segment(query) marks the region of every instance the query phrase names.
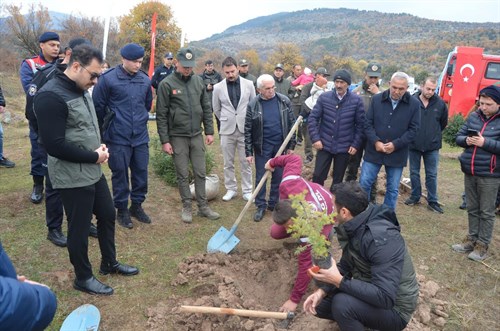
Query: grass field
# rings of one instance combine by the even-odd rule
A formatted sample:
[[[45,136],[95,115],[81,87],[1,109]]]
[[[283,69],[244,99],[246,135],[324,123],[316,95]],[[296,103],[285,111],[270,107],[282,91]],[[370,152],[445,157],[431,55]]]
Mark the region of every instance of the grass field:
[[[49,330],[58,330],[65,317],[74,309],[83,303],[92,303],[100,309],[102,316],[101,330],[147,330],[147,309],[175,296],[192,296],[189,287],[171,287],[170,283],[177,273],[177,266],[182,259],[206,251],[207,242],[220,226],[230,227],[244,206],[244,200],[238,199],[224,204],[220,198],[225,192],[222,183],[218,200],[210,203],[211,207],[222,215],[221,220],[214,222],[195,217],[192,225],[183,224],[179,217],[181,205],[177,189],[165,185],[150,168],[149,193],[144,206],[154,221],[150,226],[134,222],[134,229],[128,230],[117,225],[116,238],[118,260],[140,267],[141,273],[137,276],[128,278],[115,276],[98,276],[103,281],[115,288],[115,295],[108,297],[91,296],[72,289],[73,273],[66,249],[58,248],[46,240],[46,233],[44,204],[34,205],[29,200],[32,184],[28,169],[30,164],[28,130],[24,117],[23,99],[19,97],[19,87],[8,77],[1,77],[0,81],[5,91],[7,87],[16,91],[7,93],[8,110],[13,114],[11,124],[4,124],[4,154],[16,163],[16,167],[11,169],[0,168],[0,239],[20,274],[48,285],[56,292],[58,299],[58,312]],[[439,199],[444,205],[445,214],[441,215],[427,211],[425,201],[421,206],[407,207],[402,203],[409,193],[402,193],[398,203],[397,212],[402,228],[402,232],[409,246],[417,272],[441,285],[440,299],[450,302],[450,315],[444,330],[499,330],[500,300],[498,291],[500,263],[500,238],[496,228],[489,252],[490,256],[482,263],[469,261],[465,256],[451,251],[451,244],[459,242],[467,232],[467,213],[458,208],[461,202],[460,194],[463,190],[463,178],[456,156],[461,150],[446,147],[442,150],[439,177]],[[241,224],[238,233],[241,248],[250,249],[254,247],[272,249],[273,245],[268,237],[269,218],[259,224],[251,221],[253,206]],[[100,260],[98,245],[95,239],[89,238],[89,250],[91,259],[96,275]],[[214,171],[222,179],[222,158],[219,145],[215,144],[208,148],[214,151],[217,164]],[[155,121],[150,121],[151,136],[156,134]],[[105,171],[109,180],[109,169],[105,166]]]

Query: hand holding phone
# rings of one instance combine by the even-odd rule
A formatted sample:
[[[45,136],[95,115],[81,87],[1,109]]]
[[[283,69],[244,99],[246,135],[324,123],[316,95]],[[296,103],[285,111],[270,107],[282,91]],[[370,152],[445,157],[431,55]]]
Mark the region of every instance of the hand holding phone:
[[[479,132],[476,130],[468,129],[467,132],[468,137],[472,137],[479,136]]]

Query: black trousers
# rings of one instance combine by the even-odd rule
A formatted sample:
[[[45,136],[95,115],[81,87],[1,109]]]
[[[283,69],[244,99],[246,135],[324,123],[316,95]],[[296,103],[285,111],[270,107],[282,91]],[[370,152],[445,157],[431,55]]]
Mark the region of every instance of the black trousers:
[[[101,253],[102,262],[114,264],[116,262],[115,237],[115,210],[109,188],[106,179],[103,175],[98,182],[92,185],[83,187],[63,189],[58,190],[60,194],[68,220],[68,225],[67,248],[69,253],[70,261],[74,267],[76,278],[79,280],[85,280],[90,278],[93,274],[91,265],[88,256],[88,239],[90,222],[93,214],[96,216],[97,222],[98,240]]]
[[[316,161],[314,170],[313,175],[313,182],[318,184],[323,185],[328,175],[329,169],[333,159],[333,177],[332,186],[342,182],[344,177],[345,172],[349,161],[350,155],[347,153],[343,153],[333,154],[329,152],[323,150],[319,150],[316,155]]]
[[[337,322],[341,330],[350,331],[364,331],[366,327],[382,331],[399,331],[404,329],[407,324],[394,309],[384,309],[375,307],[367,303],[345,293],[335,291],[324,298],[316,308],[317,316],[320,318],[333,320]]]
[[[50,179],[47,173],[45,184],[45,188],[46,218],[46,224],[49,230],[60,229],[62,225],[63,219],[63,206],[61,198],[58,190],[53,189]]]

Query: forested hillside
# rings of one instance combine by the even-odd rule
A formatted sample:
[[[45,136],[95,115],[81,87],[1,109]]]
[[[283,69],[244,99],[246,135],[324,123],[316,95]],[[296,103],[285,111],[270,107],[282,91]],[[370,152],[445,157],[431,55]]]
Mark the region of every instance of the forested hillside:
[[[345,9],[315,9],[288,13],[282,13],[253,19],[228,29],[207,39],[190,44],[203,50],[218,49],[228,53],[237,53],[244,49],[253,49],[258,53],[261,61],[266,61],[267,56],[275,50],[276,46],[281,43],[294,43],[299,49],[308,63],[317,63],[326,55],[337,57],[351,57],[357,60],[377,60],[387,67],[409,68],[416,65],[421,66],[431,73],[439,73],[449,52],[457,45],[484,47],[486,53],[500,54],[499,23],[467,23],[448,21],[429,20],[406,14],[389,14],[372,11]]]

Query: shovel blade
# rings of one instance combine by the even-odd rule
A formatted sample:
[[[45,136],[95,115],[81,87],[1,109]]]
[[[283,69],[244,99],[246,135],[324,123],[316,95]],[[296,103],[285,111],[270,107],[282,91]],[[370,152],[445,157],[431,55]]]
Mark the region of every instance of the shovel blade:
[[[207,248],[208,253],[214,253],[221,252],[227,254],[234,249],[234,247],[241,241],[234,235],[234,231],[228,231],[225,227],[221,227],[211,238],[208,243]]]

